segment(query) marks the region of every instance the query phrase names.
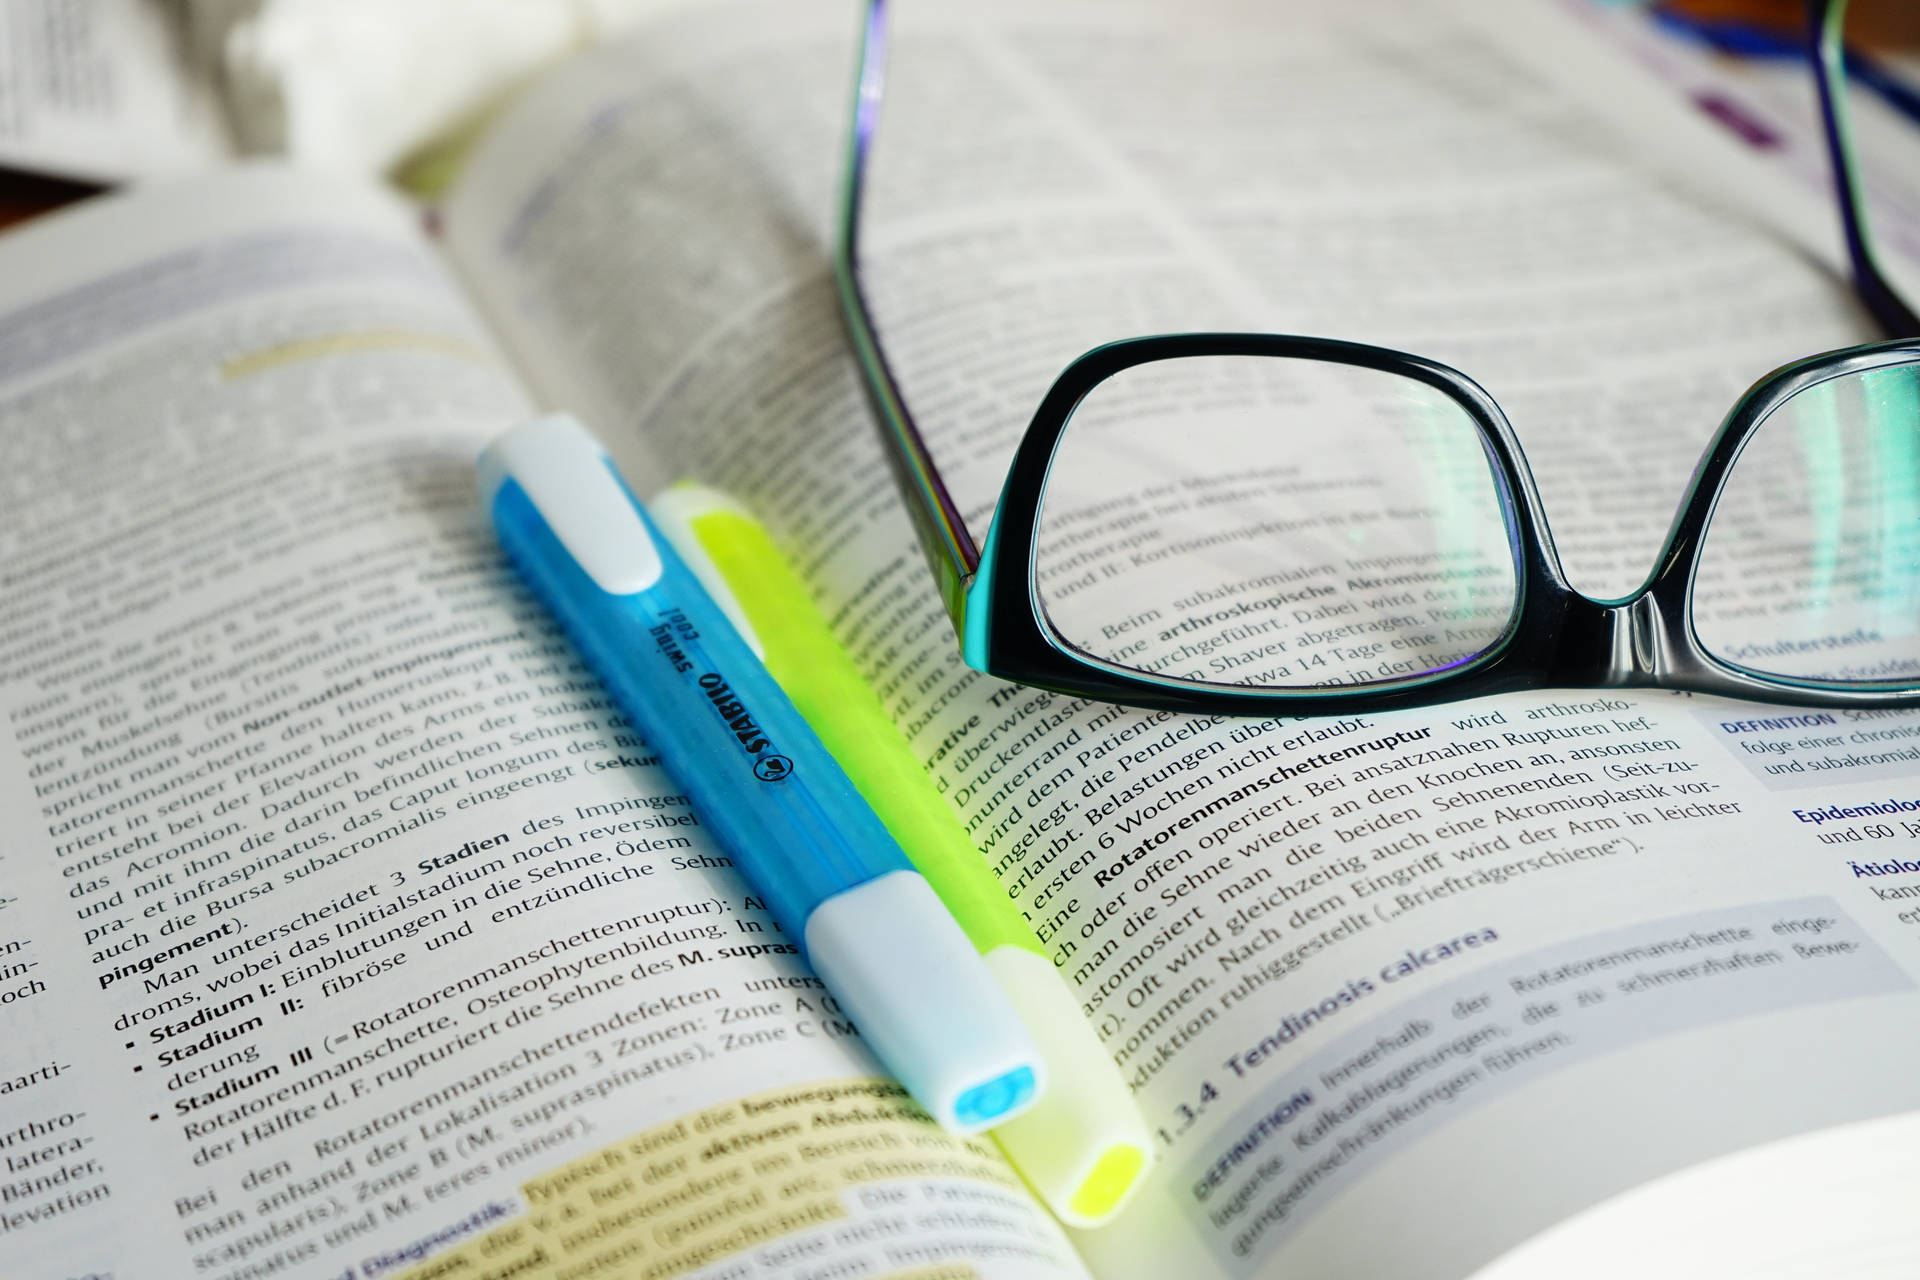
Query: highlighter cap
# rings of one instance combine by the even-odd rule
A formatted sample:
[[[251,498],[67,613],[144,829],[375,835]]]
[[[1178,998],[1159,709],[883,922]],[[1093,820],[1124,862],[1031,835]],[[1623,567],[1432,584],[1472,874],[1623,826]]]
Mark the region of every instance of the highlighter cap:
[[[763,663],[767,657],[766,646],[748,618],[746,608],[720,568],[707,544],[696,534],[696,523],[704,516],[720,513],[749,519],[744,510],[730,498],[716,490],[687,481],[680,481],[647,502],[648,510],[660,532],[732,624],[741,639]]]
[[[967,1135],[998,1125],[1030,1108],[1046,1086],[1044,1062],[987,966],[954,924],[922,876],[903,870],[882,876],[825,900],[807,919],[805,939],[809,962],[859,1028],[871,1048],[944,1128]]]
[[[1022,948],[1000,945],[985,956],[987,967],[1033,1036],[1054,1086],[1037,1106],[993,1131],[1011,1160],[1056,1217],[1072,1228],[1098,1227],[1114,1218],[1154,1164],[1153,1141],[1125,1084],[1105,1048],[1049,959]]]

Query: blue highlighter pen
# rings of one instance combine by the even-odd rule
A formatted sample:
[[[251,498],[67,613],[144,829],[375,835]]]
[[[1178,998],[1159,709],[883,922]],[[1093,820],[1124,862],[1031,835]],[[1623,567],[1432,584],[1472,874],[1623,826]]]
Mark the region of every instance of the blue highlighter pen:
[[[657,531],[594,437],[575,420],[558,414],[525,424],[496,439],[479,457],[480,493],[503,549],[692,803],[699,817],[858,1027],[880,1060],[945,1128],[967,1134],[1002,1124],[1035,1103],[1045,1083],[1039,1054],[978,952],[733,626]]]

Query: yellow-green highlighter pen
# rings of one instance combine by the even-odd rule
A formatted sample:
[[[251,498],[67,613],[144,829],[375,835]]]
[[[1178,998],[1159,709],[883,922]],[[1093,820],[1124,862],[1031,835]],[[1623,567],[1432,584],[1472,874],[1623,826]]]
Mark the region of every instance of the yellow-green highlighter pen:
[[[1013,1163],[1056,1216],[1071,1227],[1094,1227],[1111,1220],[1154,1162],[1151,1138],[1124,1081],[1068,987],[930,777],[765,531],[737,503],[712,490],[683,483],[648,504],[656,523],[741,632],[972,941],[1037,1046],[1052,1085],[1036,1106],[992,1132]]]

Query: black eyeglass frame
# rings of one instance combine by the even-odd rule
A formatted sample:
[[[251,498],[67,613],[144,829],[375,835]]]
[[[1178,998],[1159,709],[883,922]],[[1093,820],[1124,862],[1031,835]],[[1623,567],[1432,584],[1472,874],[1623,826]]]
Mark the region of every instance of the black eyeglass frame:
[[[887,457],[970,667],[999,678],[1101,701],[1188,713],[1313,715],[1378,711],[1530,689],[1663,688],[1814,707],[1920,707],[1920,679],[1852,682],[1812,681],[1750,670],[1712,656],[1694,634],[1690,604],[1703,536],[1730,469],[1760,424],[1793,395],[1834,378],[1920,362],[1920,322],[1879,269],[1868,233],[1846,126],[1840,36],[1847,0],[1812,0],[1809,6],[1814,67],[1855,285],[1868,311],[1891,333],[1915,336],[1814,355],[1771,372],[1743,393],[1701,456],[1648,580],[1624,598],[1598,601],[1577,591],[1566,581],[1531,471],[1505,414],[1476,382],[1448,366],[1405,352],[1330,339],[1248,333],[1192,333],[1135,338],[1101,346],[1073,361],[1048,390],[1018,446],[983,548],[975,545],[912,417],[878,338],[859,272],[858,244],[866,167],[883,97],[887,0],[868,0],[833,268],[842,314]],[[1077,404],[1099,383],[1136,364],[1201,356],[1274,357],[1342,364],[1415,379],[1445,394],[1466,412],[1479,432],[1502,500],[1516,571],[1516,604],[1504,634],[1476,657],[1437,672],[1352,687],[1245,687],[1156,676],[1106,661],[1069,643],[1047,619],[1035,576],[1038,524],[1053,454]]]

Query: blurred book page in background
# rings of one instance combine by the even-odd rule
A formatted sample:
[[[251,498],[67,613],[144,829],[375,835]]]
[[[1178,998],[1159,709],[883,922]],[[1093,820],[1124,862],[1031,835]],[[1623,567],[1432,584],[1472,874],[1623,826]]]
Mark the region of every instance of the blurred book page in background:
[[[209,87],[188,73],[163,10],[141,0],[9,0],[0,7],[0,165],[89,182],[111,183],[203,168],[226,159],[232,152]]]

